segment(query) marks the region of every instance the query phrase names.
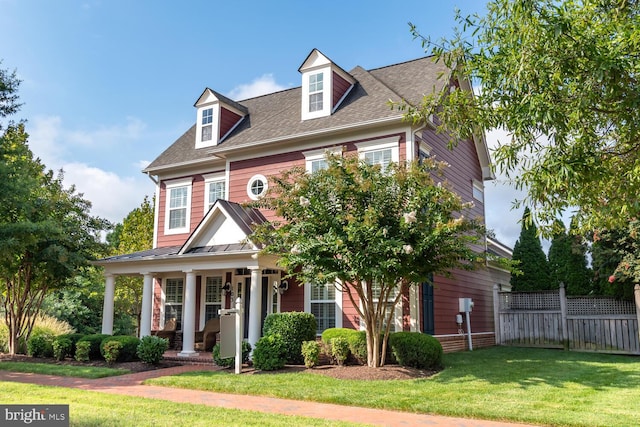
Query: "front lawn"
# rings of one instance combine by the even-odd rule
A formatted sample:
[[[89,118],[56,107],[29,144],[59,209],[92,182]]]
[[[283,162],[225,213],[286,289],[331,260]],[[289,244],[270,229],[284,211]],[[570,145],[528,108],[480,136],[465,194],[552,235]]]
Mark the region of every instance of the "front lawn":
[[[281,415],[232,409],[218,408],[201,405],[169,402],[161,400],[110,394],[58,387],[51,387],[9,382],[0,382],[0,401],[4,404],[70,404],[70,426],[99,427],[118,426],[154,427],[161,426],[239,426],[283,427],[296,426],[354,426],[354,424],[296,416]]]
[[[340,380],[309,372],[266,375],[237,375],[227,372],[193,372],[147,380],[148,384],[242,394],[249,394],[414,412],[551,425],[582,426],[637,426],[640,413],[637,398],[640,394],[640,358],[633,357],[567,352],[556,350],[496,347],[471,352],[448,354],[444,357],[445,370],[430,378],[425,379],[386,381],[366,381]]]
[[[89,366],[56,364],[29,362],[1,361],[0,364],[0,370],[4,370],[18,372],[60,376],[77,377],[93,379],[126,374],[131,372],[126,369]]]

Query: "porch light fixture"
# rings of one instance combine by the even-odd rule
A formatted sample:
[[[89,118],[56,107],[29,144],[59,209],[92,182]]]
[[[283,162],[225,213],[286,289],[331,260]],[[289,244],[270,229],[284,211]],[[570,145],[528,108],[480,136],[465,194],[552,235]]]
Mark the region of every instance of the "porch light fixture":
[[[223,294],[230,292],[231,288],[231,284],[230,282],[226,282],[224,286],[222,288]]]
[[[277,289],[280,294],[282,294],[289,289],[289,285],[288,281],[284,280],[286,281],[281,281]]]

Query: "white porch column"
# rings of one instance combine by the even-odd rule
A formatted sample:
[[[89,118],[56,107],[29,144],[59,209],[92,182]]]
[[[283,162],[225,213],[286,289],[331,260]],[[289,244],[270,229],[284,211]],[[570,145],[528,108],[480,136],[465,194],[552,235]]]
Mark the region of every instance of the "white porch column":
[[[151,335],[151,333],[153,290],[153,274],[145,272],[143,275],[143,285],[140,327],[140,338]]]
[[[182,320],[183,338],[183,346],[182,351],[177,355],[185,357],[194,356],[199,355],[194,350],[195,321],[196,287],[196,274],[191,270],[186,272],[186,282],[184,300],[184,304]]]
[[[105,274],[105,290],[103,308],[102,330],[102,334],[113,335],[114,304],[115,284],[115,276],[111,274]]]
[[[248,340],[252,347],[254,348],[261,335],[262,295],[262,277],[261,268],[251,269],[250,305],[249,311]]]

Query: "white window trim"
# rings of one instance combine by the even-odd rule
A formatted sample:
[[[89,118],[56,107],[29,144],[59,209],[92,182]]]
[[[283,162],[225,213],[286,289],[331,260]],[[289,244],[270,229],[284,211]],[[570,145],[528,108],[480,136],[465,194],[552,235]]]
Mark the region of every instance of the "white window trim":
[[[403,331],[403,320],[402,301],[402,297],[394,309],[394,318],[393,316],[394,329],[389,332],[396,332]],[[361,330],[365,330],[365,326],[361,317],[360,322],[360,326]],[[374,299],[374,303],[379,303],[379,299]],[[393,300],[387,300],[387,304],[393,302]],[[359,302],[361,310],[363,309],[361,301]],[[399,292],[400,288],[396,286],[396,291]]]
[[[221,287],[224,286],[226,274],[222,273],[218,274],[210,274],[201,276],[201,284],[200,303],[199,330],[203,330],[206,322],[205,321],[206,297],[206,288],[207,278],[212,277],[217,277],[221,279]],[[225,297],[221,294],[220,305],[220,309],[224,309],[224,303]]]
[[[221,182],[224,183],[224,197],[225,201],[228,197],[227,194],[228,188],[227,190],[226,173],[223,171],[221,172],[203,175],[205,185],[204,192],[204,211],[205,215],[210,209],[209,200],[210,185],[213,183],[217,183]]]
[[[170,276],[161,278],[161,295],[160,318],[160,328],[164,328],[165,324],[165,317],[166,295],[166,288],[167,280],[171,280],[173,279],[178,280],[182,280],[183,284],[182,307],[182,314],[184,317],[184,302],[185,282],[185,278],[183,277]]]
[[[388,149],[392,149],[392,157],[391,161],[395,163],[399,163],[399,137],[389,137],[391,138],[386,138],[363,142],[355,143],[358,153],[360,159],[364,159],[366,153]]]
[[[219,143],[219,138],[220,105],[216,102],[217,103],[210,103],[198,106],[197,113],[196,132],[195,139],[196,137],[195,149],[215,146]],[[203,112],[208,109],[212,109],[212,122],[206,126],[212,126],[212,138],[206,141],[202,141],[202,124]]]
[[[193,179],[189,177],[188,179],[184,179],[165,182],[165,207],[164,230],[164,235],[171,235],[187,233],[190,231],[192,184]],[[171,229],[169,228],[170,198],[171,189],[178,188],[181,187],[187,187],[187,194],[186,217],[185,226],[180,228]]]
[[[246,191],[247,189],[247,194],[251,200],[258,200],[265,195],[268,190],[268,180],[263,174],[257,174],[252,176],[249,180],[247,184]],[[257,180],[261,180],[264,184],[264,190],[260,195],[256,195],[252,193],[251,186]]]
[[[483,183],[479,180],[473,179],[472,182],[472,198],[475,200],[479,201],[480,203],[484,203],[485,194],[484,187]],[[481,198],[476,197],[476,191],[477,191],[482,194]]]
[[[326,155],[328,154],[341,157],[343,152],[343,147],[342,146],[338,147],[332,147],[302,152],[305,158],[305,167],[307,172],[310,173],[312,172],[312,165],[313,161],[321,160],[325,159]]]
[[[333,90],[332,74],[332,70],[330,66],[325,66],[318,68],[305,70],[302,76],[302,112],[301,110],[302,120],[305,120],[328,116],[331,114],[331,98]],[[323,74],[323,88],[322,92],[323,106],[321,110],[310,112],[309,109],[309,97],[310,93],[309,89],[310,79],[311,75]]]
[[[336,309],[335,316],[335,328],[343,328],[343,295],[342,286],[339,281],[337,284],[333,285],[335,288],[335,305]],[[311,283],[304,283],[304,312],[311,313]]]

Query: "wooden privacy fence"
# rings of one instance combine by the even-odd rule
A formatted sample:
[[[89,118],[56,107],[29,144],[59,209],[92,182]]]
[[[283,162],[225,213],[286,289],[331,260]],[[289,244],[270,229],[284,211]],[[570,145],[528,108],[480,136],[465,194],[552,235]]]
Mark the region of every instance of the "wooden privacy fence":
[[[640,285],[636,285],[634,291],[635,301],[622,301],[607,297],[566,297],[564,286],[557,290],[538,292],[500,292],[498,286],[494,286],[494,313],[496,337],[496,344],[532,347],[561,348],[571,350],[640,355],[640,338],[639,334],[640,312]]]

